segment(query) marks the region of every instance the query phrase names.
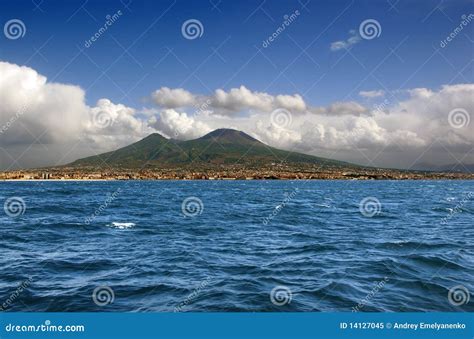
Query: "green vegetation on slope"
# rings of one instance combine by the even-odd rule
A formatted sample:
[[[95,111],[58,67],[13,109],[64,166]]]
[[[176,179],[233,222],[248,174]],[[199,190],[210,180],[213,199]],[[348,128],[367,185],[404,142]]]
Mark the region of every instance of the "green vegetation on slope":
[[[335,167],[352,167],[356,165],[338,161],[292,152],[281,150],[268,146],[246,134],[242,132],[230,129],[218,129],[198,139],[183,141],[168,139],[156,133],[149,136],[135,143],[111,152],[80,159],[69,165],[78,167],[93,166],[105,166],[126,168],[149,167],[157,167],[161,168],[192,165],[210,167],[220,165],[232,165],[237,164],[247,166],[256,166],[269,165],[283,161],[287,163],[300,163],[320,165]]]

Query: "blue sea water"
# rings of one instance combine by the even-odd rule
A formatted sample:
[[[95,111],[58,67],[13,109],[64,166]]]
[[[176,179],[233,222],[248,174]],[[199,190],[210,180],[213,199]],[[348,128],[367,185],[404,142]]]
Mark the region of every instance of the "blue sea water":
[[[0,182],[0,243],[0,308],[9,311],[218,311],[402,311],[474,311],[474,202],[474,181],[158,181],[62,182]]]

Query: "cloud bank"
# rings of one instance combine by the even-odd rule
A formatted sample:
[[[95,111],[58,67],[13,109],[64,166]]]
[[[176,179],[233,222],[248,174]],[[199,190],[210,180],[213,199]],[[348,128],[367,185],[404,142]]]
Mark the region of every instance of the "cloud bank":
[[[86,104],[84,90],[77,86],[50,82],[33,69],[5,62],[0,62],[0,168],[32,167],[66,163],[79,157],[112,150],[138,140],[153,132],[158,132],[168,137],[184,140],[199,137],[217,128],[233,128],[241,130],[268,144],[276,147],[370,165],[393,167],[408,167],[417,162],[452,163],[461,158],[466,163],[474,162],[472,150],[474,143],[473,124],[470,120],[473,111],[474,84],[457,84],[443,86],[439,89],[419,88],[406,90],[402,99],[397,100],[393,93],[380,103],[386,93],[382,90],[362,91],[359,95],[370,100],[373,106],[367,106],[356,101],[335,102],[326,106],[313,106],[299,94],[273,94],[251,90],[244,86],[227,89],[217,89],[210,94],[193,93],[183,88],[160,87],[150,94],[151,107],[137,109],[103,98],[91,107]]]

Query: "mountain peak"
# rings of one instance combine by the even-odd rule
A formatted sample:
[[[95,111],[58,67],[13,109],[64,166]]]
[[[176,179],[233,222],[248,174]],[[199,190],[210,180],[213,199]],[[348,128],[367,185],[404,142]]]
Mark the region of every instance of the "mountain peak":
[[[164,136],[159,133],[153,133],[144,138],[141,140],[154,139],[167,139]]]
[[[198,139],[199,140],[207,140],[212,139],[216,140],[220,142],[241,143],[260,143],[260,141],[241,131],[233,129],[224,128],[220,128],[213,131],[209,133]]]

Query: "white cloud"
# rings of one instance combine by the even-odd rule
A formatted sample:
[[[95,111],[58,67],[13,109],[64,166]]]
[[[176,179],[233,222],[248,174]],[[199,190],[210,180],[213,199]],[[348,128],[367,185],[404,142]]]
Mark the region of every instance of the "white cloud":
[[[338,51],[343,49],[347,49],[361,41],[361,37],[359,36],[355,30],[350,30],[349,33],[350,37],[346,40],[343,40],[332,42],[330,46],[330,50],[333,51]]]
[[[158,117],[151,118],[149,122],[151,126],[152,126],[166,137],[185,140],[199,137],[211,131],[211,129],[204,122],[196,121],[194,117],[190,116],[183,112],[178,112],[172,109],[167,109],[162,111]]]
[[[267,112],[272,110],[274,98],[269,94],[261,92],[252,92],[244,86],[239,87],[241,88],[232,88],[228,93],[221,89],[216,90],[212,99],[212,107],[230,112],[237,112],[246,109],[254,109]]]
[[[361,97],[368,98],[372,98],[381,97],[385,95],[385,92],[382,90],[374,90],[370,91],[360,91],[359,94]]]
[[[75,136],[79,134],[82,128],[83,122],[88,117],[88,108],[84,102],[84,91],[76,86],[53,83],[48,83],[46,78],[30,68],[4,62],[0,62],[0,127],[2,131],[0,141],[1,145],[14,144],[31,144],[37,140],[44,144],[49,144],[62,141]],[[8,123],[18,114],[19,119],[12,123]]]
[[[290,95],[280,95],[276,96],[275,101],[275,106],[279,108],[283,108],[294,112],[302,112],[306,111],[307,107],[305,101],[300,95],[296,94],[292,96]]]
[[[181,88],[173,89],[167,87],[163,87],[152,93],[152,98],[155,103],[160,106],[168,108],[175,108],[191,106],[195,104],[195,96],[188,91]]]
[[[93,141],[95,145],[100,145],[101,148],[115,148],[138,140],[156,131],[153,128],[149,127],[147,122],[137,117],[135,109],[126,106],[122,104],[115,104],[108,99],[103,98],[98,101],[95,107],[90,108],[89,113],[89,117],[85,124],[85,128],[83,132],[83,138]]]
[[[14,162],[12,158],[20,162],[21,166],[42,166],[71,161],[78,157],[90,154],[91,150],[98,152],[109,150],[128,144],[150,133],[152,129],[146,127],[142,121],[135,116],[135,110],[120,104],[114,104],[106,99],[99,100],[96,107],[88,107],[85,102],[85,94],[81,87],[51,82],[31,68],[0,61],[0,147],[4,149],[4,154],[0,154],[0,168],[8,168]],[[95,120],[98,116],[104,118],[111,117],[113,124],[100,124],[100,120]],[[77,143],[84,139],[88,147],[79,147]]]
[[[285,94],[280,94],[275,96],[268,93],[252,91],[244,86],[237,88],[233,88],[228,91],[221,89],[217,89],[212,95],[208,96],[193,94],[181,88],[176,89],[172,89],[164,87],[156,91],[152,94],[152,98],[156,99],[157,93],[160,93],[160,106],[167,107],[186,108],[192,106],[201,114],[205,112],[211,115],[229,116],[242,115],[242,113],[268,113],[278,109],[284,109],[289,111],[293,114],[303,114],[309,112],[316,114],[343,115],[357,115],[366,114],[370,111],[365,107],[358,103],[353,101],[345,102],[336,102],[326,107],[312,107],[306,103],[302,96],[298,94],[291,95]],[[156,110],[150,110],[150,112],[156,112]],[[157,104],[157,99],[153,101]]]
[[[207,110],[218,115],[231,115],[245,111],[253,110],[261,112],[270,112],[278,108],[283,108],[291,111],[295,113],[303,112],[307,109],[307,105],[302,97],[298,94],[290,95],[273,95],[263,92],[252,91],[244,86],[236,88],[232,88],[228,91],[221,89],[217,89],[213,94],[208,96],[193,94],[181,88],[173,89],[163,87],[153,92],[151,96],[154,103],[161,107],[170,108],[180,108],[193,107],[200,111]]]
[[[280,148],[290,149],[302,142],[302,137],[300,133],[292,129],[284,128],[280,127],[268,122],[269,121],[264,122],[260,120],[256,122],[255,127],[252,134],[257,137],[257,139],[265,143],[275,147]]]
[[[407,90],[412,97],[417,98],[429,98],[434,94],[432,90],[425,88],[417,88],[413,89]]]

